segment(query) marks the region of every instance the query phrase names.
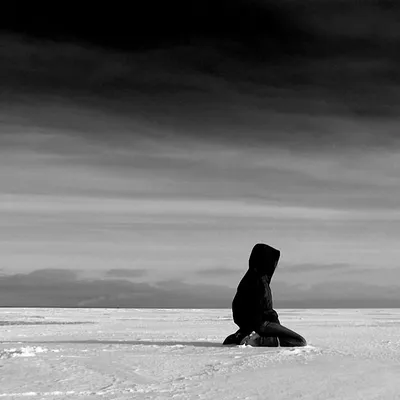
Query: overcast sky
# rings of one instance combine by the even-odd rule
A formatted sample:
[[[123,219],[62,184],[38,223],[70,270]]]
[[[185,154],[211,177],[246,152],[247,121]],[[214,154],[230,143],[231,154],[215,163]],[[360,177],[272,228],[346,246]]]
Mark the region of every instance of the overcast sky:
[[[0,306],[37,306],[229,307],[238,283],[246,270],[252,245],[261,241],[279,249],[282,255],[272,283],[275,307],[400,307],[400,142],[399,138],[400,72],[400,23],[395,17],[400,8],[391,2],[291,1],[176,2],[171,8],[156,1],[137,6],[133,12],[97,8],[94,15],[67,9],[59,15],[49,8],[26,10],[26,20],[17,12],[0,33]]]

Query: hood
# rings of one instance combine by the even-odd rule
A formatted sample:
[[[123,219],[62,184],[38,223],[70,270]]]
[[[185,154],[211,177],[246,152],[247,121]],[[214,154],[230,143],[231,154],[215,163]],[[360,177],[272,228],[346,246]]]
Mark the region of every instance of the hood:
[[[270,281],[276,269],[280,256],[280,251],[272,247],[262,243],[259,243],[254,246],[250,255],[249,262],[249,269],[255,271],[259,275],[264,276],[268,276]]]

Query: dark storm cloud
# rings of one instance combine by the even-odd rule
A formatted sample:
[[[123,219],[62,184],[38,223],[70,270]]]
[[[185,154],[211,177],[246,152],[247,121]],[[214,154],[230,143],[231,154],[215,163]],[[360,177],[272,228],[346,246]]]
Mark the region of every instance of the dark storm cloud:
[[[99,4],[95,7],[83,7],[75,8],[71,5],[63,7],[61,11],[59,6],[33,4],[22,9],[14,6],[5,7],[4,11],[8,11],[7,20],[1,22],[3,28],[32,35],[36,37],[63,40],[67,39],[98,44],[105,47],[122,49],[132,51],[142,51],[146,49],[165,47],[178,44],[191,44],[194,40],[209,39],[215,41],[219,39],[231,39],[256,48],[267,39],[275,44],[275,51],[280,54],[287,48],[294,48],[293,43],[301,43],[308,35],[299,18],[300,5],[265,0],[223,0],[186,2],[181,0],[166,3],[159,0],[137,1],[129,6],[121,7]],[[251,55],[251,48],[246,50]]]
[[[7,109],[7,119],[17,127],[36,126],[69,132],[111,145],[124,144],[140,135],[164,138],[167,131],[176,136],[199,137],[222,143],[239,141],[246,146],[262,144],[310,149],[346,145],[360,148],[371,145],[396,145],[397,124],[393,116],[397,112],[400,91],[395,81],[390,85],[381,80],[386,67],[383,61],[353,63],[347,59],[338,63],[328,58],[324,60],[308,60],[305,66],[298,62],[274,66],[260,62],[248,64],[207,46],[153,50],[143,54],[106,53],[102,50],[86,50],[76,45],[32,44],[17,42],[19,56],[9,56],[13,51],[4,51],[0,68],[3,104]],[[199,72],[197,65],[200,59],[208,60],[220,70],[215,73]],[[298,86],[290,80],[294,67],[297,75],[312,76],[312,79]],[[363,117],[366,123],[354,124],[348,119]],[[370,119],[379,115],[387,118],[379,124]],[[362,107],[369,111],[361,114],[356,110]],[[348,75],[348,82],[335,82]],[[379,128],[379,135],[370,133]],[[395,62],[394,75],[399,66]],[[353,88],[358,94],[351,94]],[[360,78],[360,70],[365,76]]]
[[[195,134],[211,138],[244,139],[244,130],[254,141],[287,142],[300,146],[305,142],[307,146],[326,144],[334,145],[341,141],[358,145],[368,143],[392,143],[396,128],[387,123],[377,138],[369,133],[348,132],[338,133],[341,128],[331,117],[394,118],[397,114],[400,102],[399,79],[400,58],[396,50],[400,43],[400,27],[395,15],[399,5],[384,2],[290,1],[279,2],[259,1],[210,2],[165,4],[160,2],[136,5],[133,11],[96,7],[97,18],[88,18],[84,10],[66,10],[65,23],[43,16],[43,24],[36,22],[34,27],[18,22],[13,32],[25,32],[25,39],[3,38],[1,61],[3,99],[8,101],[19,93],[56,96],[54,102],[68,99],[76,104],[89,105],[133,119],[151,120],[156,126],[168,127],[181,134]],[[60,43],[42,42],[43,38],[65,41]]]
[[[148,271],[144,269],[137,269],[133,270],[129,269],[111,269],[107,271],[106,272],[105,276],[108,278],[133,278],[142,277],[148,274]]]

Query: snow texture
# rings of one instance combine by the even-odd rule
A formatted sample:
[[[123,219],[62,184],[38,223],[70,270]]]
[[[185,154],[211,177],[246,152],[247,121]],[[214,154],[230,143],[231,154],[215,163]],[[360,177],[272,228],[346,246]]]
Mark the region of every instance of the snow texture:
[[[167,399],[238,399],[242,400],[267,399],[400,399],[400,309],[328,310],[278,310],[282,324],[298,332],[308,340],[309,346],[296,348],[264,348],[247,346],[221,346],[225,337],[236,330],[229,310],[125,309],[70,309],[0,308],[0,399]]]

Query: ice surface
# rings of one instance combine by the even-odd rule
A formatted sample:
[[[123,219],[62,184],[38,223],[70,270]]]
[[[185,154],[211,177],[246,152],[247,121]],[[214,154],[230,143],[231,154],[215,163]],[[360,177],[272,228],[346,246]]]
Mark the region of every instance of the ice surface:
[[[225,337],[236,330],[229,310],[106,309],[44,309],[0,308],[0,399],[36,398],[41,399],[236,399],[400,399],[400,309],[348,310],[278,310],[282,324],[298,332],[308,340],[309,345],[303,348],[259,348],[248,346],[221,346]]]

